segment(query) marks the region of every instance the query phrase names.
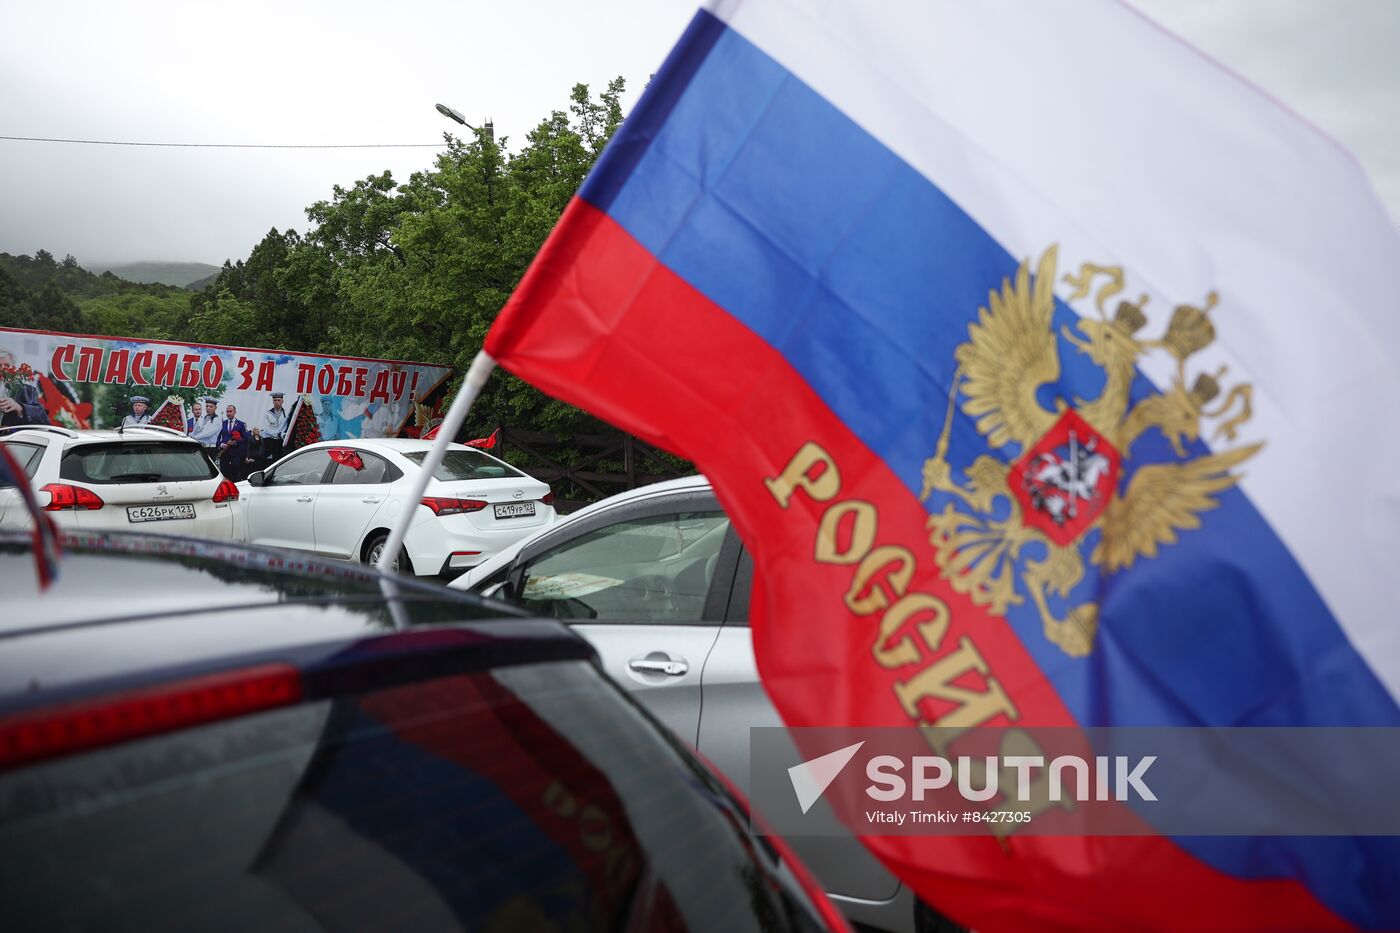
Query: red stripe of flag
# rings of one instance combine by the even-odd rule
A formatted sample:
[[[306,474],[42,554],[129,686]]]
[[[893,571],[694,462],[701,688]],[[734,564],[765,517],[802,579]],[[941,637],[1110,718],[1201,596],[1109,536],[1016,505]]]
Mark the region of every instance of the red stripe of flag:
[[[4,445],[0,445],[0,487],[11,485],[18,491],[31,519],[31,537],[39,589],[46,590],[57,577],[62,548],[56,525],[51,516],[41,510],[25,473],[11,453]]]

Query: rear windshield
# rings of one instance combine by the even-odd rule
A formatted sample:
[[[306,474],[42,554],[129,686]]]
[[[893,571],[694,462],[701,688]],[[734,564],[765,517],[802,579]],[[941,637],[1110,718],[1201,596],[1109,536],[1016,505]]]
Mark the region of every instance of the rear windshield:
[[[524,476],[521,472],[478,451],[472,450],[448,450],[445,454],[443,461],[434,474],[434,478],[440,481],[459,481]],[[421,466],[426,457],[427,451],[404,453],[405,458]]]
[[[191,481],[212,479],[218,475],[217,470],[203,453],[198,444],[178,442],[144,441],[91,444],[75,447],[64,453],[60,467],[60,478],[91,484],[112,484]]]
[[[769,850],[742,831],[743,816],[723,801],[712,783],[585,661],[533,665],[434,679],[242,718],[35,766],[0,777],[0,891],[7,928],[186,930],[711,930],[810,929],[810,903],[791,887]]]

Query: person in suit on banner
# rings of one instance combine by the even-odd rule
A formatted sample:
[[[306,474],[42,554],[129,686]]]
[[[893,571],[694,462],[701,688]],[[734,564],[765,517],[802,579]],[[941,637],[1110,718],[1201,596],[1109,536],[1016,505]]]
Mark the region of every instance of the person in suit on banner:
[[[229,404],[226,409],[226,415],[216,439],[219,451],[219,466],[224,475],[236,483],[246,477],[245,471],[249,439],[249,432],[245,423],[236,417],[237,411],[236,406]]]

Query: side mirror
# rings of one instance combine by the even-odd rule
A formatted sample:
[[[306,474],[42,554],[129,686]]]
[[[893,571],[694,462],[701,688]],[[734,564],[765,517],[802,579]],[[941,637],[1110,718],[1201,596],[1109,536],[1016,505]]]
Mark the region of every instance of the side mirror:
[[[249,485],[253,487],[262,487],[264,484],[264,471],[258,470],[249,475],[247,478]]]
[[[478,591],[480,595],[512,603],[516,603],[516,587],[510,577],[497,583],[492,584]]]

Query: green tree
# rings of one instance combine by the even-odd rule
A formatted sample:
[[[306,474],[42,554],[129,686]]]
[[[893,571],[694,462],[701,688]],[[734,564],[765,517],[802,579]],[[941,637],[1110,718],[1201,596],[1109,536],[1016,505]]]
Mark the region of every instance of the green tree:
[[[209,300],[202,303],[200,309],[191,314],[186,326],[193,335],[191,342],[232,346],[263,346],[266,342],[267,332],[259,326],[259,313],[254,303],[237,297],[227,288],[223,288]]]
[[[526,135],[525,145],[512,155],[505,140],[477,130],[463,140],[447,134],[447,145],[431,167],[398,184],[387,171],[333,189],[330,197],[309,207],[307,233],[270,231],[243,262],[226,263],[211,286],[191,298],[188,312],[176,322],[177,339],[382,358],[412,359],[453,366],[463,374],[482,345],[490,326],[622,120],[619,100],[625,86],[619,77],[595,98],[584,84],[573,87],[567,108],[553,112]],[[467,430],[482,435],[500,424],[563,433],[599,430],[599,423],[577,410],[552,399],[503,372],[492,379],[469,419]]]
[[[79,332],[82,327],[82,316],[76,304],[65,295],[57,286],[51,282],[43,287],[33,299],[34,319],[30,326],[39,329],[67,332]]]
[[[141,292],[122,292],[82,299],[77,302],[82,316],[81,330],[86,333],[148,339],[185,340],[188,335],[189,293],[172,290],[167,294],[158,295]]]
[[[29,327],[36,314],[31,304],[33,295],[0,266],[0,326],[24,328]]]

